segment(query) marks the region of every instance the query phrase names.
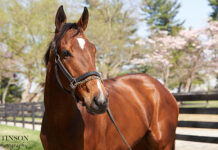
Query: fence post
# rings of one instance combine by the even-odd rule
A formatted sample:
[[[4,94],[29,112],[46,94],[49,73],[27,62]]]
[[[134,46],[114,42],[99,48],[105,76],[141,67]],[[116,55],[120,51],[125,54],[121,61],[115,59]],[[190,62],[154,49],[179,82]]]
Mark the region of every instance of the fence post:
[[[16,104],[13,104],[13,118],[14,126],[16,126]]]
[[[209,106],[209,102],[207,97],[206,99],[206,106],[208,109]],[[207,94],[208,96],[208,91]]]
[[[24,120],[24,103],[21,103],[21,107],[22,115],[22,127],[24,128],[25,127]]]
[[[6,107],[4,107],[5,113],[5,122],[7,126],[7,106],[6,102],[4,106]]]
[[[44,109],[44,105],[43,104],[45,103],[41,102],[41,107],[42,115],[43,117]]]
[[[34,115],[35,112],[34,107],[34,103],[35,102],[31,103],[32,115],[32,126],[34,131],[35,129],[35,116],[34,118],[35,114]]]
[[[3,116],[1,111],[0,112],[0,123],[1,125],[2,118]],[[0,109],[1,109],[1,105],[3,104],[0,104]]]

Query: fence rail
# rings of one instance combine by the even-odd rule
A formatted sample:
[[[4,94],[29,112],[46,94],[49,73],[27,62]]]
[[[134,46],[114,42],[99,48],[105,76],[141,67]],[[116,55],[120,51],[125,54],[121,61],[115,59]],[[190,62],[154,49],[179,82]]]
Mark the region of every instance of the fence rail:
[[[190,94],[186,93],[175,93],[173,94],[177,101],[201,101],[214,100],[218,100],[218,93],[211,94],[203,93],[188,93]]]
[[[8,104],[0,105],[0,123],[4,121],[7,125],[9,121],[10,122],[14,123],[15,126],[18,123],[22,123],[22,127],[25,127],[26,124],[31,124],[33,129],[35,129],[35,125],[39,125],[41,124],[41,120],[43,116],[44,110],[44,106],[42,102],[39,102],[35,103],[20,103]]]
[[[218,93],[209,94],[207,93],[192,93],[186,94],[188,93],[183,94],[175,93],[174,96],[178,102],[187,102],[192,101],[196,103],[196,101],[204,101],[208,103],[208,101],[218,101]],[[207,129],[218,129],[218,122],[214,122],[196,121],[179,121],[178,123],[178,127],[198,128]],[[214,143],[218,144],[218,137],[203,136],[189,135],[177,134],[176,137],[176,139],[188,141],[200,142],[209,143]],[[208,108],[204,107],[198,108],[193,107],[183,108],[184,107],[180,108],[180,114],[201,114],[214,115],[218,115],[218,108]],[[207,105],[206,105],[207,107],[209,106]]]
[[[177,134],[176,137],[176,139],[180,140],[191,141],[196,142],[211,143],[218,143],[218,137],[214,137],[200,136],[187,135]]]
[[[218,108],[180,108],[180,114],[218,114]]]
[[[37,102],[39,103],[26,103],[10,104],[0,105],[0,124],[2,120],[3,121],[7,123],[9,122],[13,122],[15,126],[17,122],[18,123],[22,123],[22,126],[25,127],[25,124],[32,124],[33,129],[35,129],[35,125],[39,125],[41,124],[41,120],[43,116],[44,110],[44,106],[42,102]],[[179,94],[175,93],[174,96],[177,100],[178,101],[210,101],[208,100],[218,101],[218,94],[209,94],[205,93],[201,94],[202,93],[192,94]],[[218,122],[212,122],[192,121],[179,121],[178,123],[178,127],[200,128],[217,129],[218,129]],[[210,137],[202,136],[188,135],[176,134],[176,139],[188,141],[202,142],[211,143],[218,143],[218,137]],[[180,114],[207,114],[218,115],[218,108],[198,108],[190,107],[188,108],[180,108]]]

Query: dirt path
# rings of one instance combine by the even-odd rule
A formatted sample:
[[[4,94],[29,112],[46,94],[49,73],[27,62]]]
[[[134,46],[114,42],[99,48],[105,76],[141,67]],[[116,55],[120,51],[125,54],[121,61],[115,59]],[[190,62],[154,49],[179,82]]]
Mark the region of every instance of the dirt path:
[[[211,144],[205,143],[193,142],[178,140],[176,140],[176,150],[218,150],[218,144]]]
[[[30,129],[34,129],[33,128],[32,124],[25,124],[24,128]],[[36,130],[40,131],[41,129],[41,125],[35,125],[35,130]],[[12,126],[14,126],[14,123],[12,122],[8,122],[7,125]],[[22,123],[16,123],[17,128],[18,127],[22,127]],[[1,120],[1,125],[6,125],[6,123],[2,121]],[[1,149],[0,148],[0,150],[1,150]]]
[[[181,141],[183,140],[176,140],[176,150],[218,150],[218,144],[203,143],[197,142]],[[218,137],[218,129],[204,129],[188,128],[177,128],[177,129],[176,133],[179,134],[191,135],[204,136]]]
[[[4,148],[0,146],[0,150],[6,150]]]

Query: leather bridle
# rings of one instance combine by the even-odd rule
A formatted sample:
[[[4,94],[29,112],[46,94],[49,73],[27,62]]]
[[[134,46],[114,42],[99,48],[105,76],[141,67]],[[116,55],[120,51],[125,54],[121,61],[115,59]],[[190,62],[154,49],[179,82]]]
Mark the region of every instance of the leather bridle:
[[[78,77],[73,77],[64,66],[60,59],[60,57],[57,50],[57,46],[64,35],[74,24],[70,23],[66,23],[64,26],[63,31],[62,31],[60,36],[55,40],[54,40],[52,44],[52,48],[53,54],[55,58],[55,71],[56,79],[59,85],[63,90],[72,95],[77,102],[78,102],[78,99],[76,98],[75,91],[78,85],[82,84],[94,79],[98,79],[102,81],[101,76],[98,72],[94,71],[90,71],[83,74]],[[60,69],[61,71],[68,80],[70,84],[69,83],[71,90],[67,90],[62,84],[58,74],[58,70]],[[78,30],[76,34],[72,36],[76,36],[80,31],[78,27]]]
[[[77,86],[85,83],[89,81],[94,79],[98,79],[102,81],[100,82],[103,82],[101,76],[98,72],[94,71],[90,71],[83,74],[78,77],[73,77],[64,66],[60,59],[60,57],[57,51],[57,46],[64,35],[67,31],[68,30],[73,27],[74,24],[70,23],[66,23],[64,26],[63,30],[60,35],[57,39],[53,41],[52,46],[53,54],[55,58],[55,71],[56,79],[59,85],[63,90],[72,95],[74,99],[78,102],[78,98],[77,100],[75,93],[76,89]],[[108,106],[107,111],[107,113],[109,117],[115,126],[124,143],[125,143],[129,150],[132,150],[130,146],[126,140],[125,139],[118,127]],[[70,83],[70,86],[71,90],[67,90],[62,84],[58,74],[58,69],[60,69],[62,73],[63,73]],[[73,36],[76,36],[80,31],[79,27],[78,30],[76,34]]]

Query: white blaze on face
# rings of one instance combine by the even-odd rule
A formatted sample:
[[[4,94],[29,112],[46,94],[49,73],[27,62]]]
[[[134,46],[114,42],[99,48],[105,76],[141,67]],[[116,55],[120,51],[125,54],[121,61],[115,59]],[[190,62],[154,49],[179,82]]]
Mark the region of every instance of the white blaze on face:
[[[77,38],[77,40],[82,50],[84,49],[85,41],[83,38]]]
[[[97,80],[97,85],[99,89],[100,93],[99,98],[98,100],[102,102],[104,101],[104,94],[99,80]]]

